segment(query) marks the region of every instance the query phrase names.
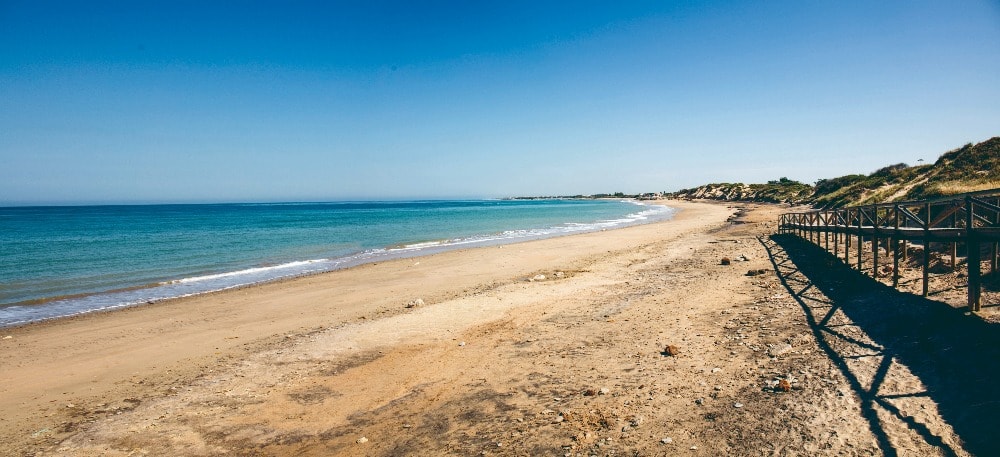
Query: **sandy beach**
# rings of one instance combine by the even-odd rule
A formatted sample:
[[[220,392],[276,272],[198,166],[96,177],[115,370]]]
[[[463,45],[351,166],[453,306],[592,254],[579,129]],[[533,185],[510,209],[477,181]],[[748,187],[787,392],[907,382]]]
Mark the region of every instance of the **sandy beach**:
[[[926,367],[892,336],[850,308],[855,297],[836,297],[841,283],[827,287],[794,262],[800,246],[770,240],[781,206],[668,201],[681,210],[673,220],[629,228],[396,260],[264,285],[0,330],[0,455],[305,455],[971,455],[989,451],[988,432],[970,424],[995,418],[986,405],[963,408],[968,399],[949,392],[955,383]],[[956,334],[970,333],[968,321],[954,323]]]

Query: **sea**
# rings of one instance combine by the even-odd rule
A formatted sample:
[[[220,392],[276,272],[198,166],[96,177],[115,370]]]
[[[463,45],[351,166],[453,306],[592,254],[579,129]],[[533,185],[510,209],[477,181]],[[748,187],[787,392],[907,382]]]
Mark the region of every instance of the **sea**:
[[[616,228],[667,219],[673,215],[673,208],[626,200],[559,199],[463,200],[349,202],[0,207],[0,328],[43,320],[114,309],[340,269],[371,262],[422,255],[460,248],[493,245]]]

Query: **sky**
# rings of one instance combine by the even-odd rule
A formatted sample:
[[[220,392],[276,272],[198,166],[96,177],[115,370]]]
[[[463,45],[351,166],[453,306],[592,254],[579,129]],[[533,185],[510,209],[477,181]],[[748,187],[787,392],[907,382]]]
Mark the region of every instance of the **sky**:
[[[854,173],[868,173],[888,164],[931,162],[946,151],[1000,135],[1000,1],[572,1],[285,1],[265,2],[0,0],[0,204],[292,201],[465,198],[671,191],[712,182],[764,182],[782,177],[808,182]]]

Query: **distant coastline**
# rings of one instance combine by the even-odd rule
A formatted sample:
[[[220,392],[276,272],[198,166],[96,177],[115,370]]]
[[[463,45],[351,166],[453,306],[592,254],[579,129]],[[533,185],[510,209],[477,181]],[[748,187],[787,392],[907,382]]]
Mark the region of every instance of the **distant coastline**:
[[[818,180],[814,186],[784,177],[761,184],[727,183],[714,183],[664,194],[669,197],[680,199],[708,199],[730,201],[783,203],[795,205],[808,205],[819,208],[831,208],[855,205],[922,199],[1000,188],[1000,137],[995,137],[977,144],[969,143],[959,148],[944,153],[932,164],[920,164],[913,166],[903,163],[886,166],[868,174],[854,174]]]
[[[665,198],[670,194],[667,192],[656,192],[633,194],[627,194],[619,192],[608,194],[577,195],[555,196],[522,196],[505,198],[505,200],[545,200],[549,199],[562,200],[571,199],[588,200],[611,199],[627,199],[643,201],[653,201]]]

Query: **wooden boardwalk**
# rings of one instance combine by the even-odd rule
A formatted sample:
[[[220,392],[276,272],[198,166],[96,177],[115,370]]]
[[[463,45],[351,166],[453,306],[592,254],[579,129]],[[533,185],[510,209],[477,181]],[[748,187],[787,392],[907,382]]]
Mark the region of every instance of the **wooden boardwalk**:
[[[900,260],[905,261],[909,246],[922,245],[923,295],[927,297],[932,243],[945,246],[945,253],[950,253],[952,269],[958,265],[958,252],[964,253],[967,267],[968,287],[968,306],[971,311],[981,311],[982,276],[983,262],[988,261],[991,274],[997,270],[998,246],[1000,239],[1000,188],[921,201],[909,201],[782,214],[779,223],[779,233],[794,234],[823,247],[851,266],[856,263],[858,270],[877,278],[880,274],[891,274],[893,287],[899,287]],[[870,269],[864,268],[863,254],[867,250],[872,261]]]

